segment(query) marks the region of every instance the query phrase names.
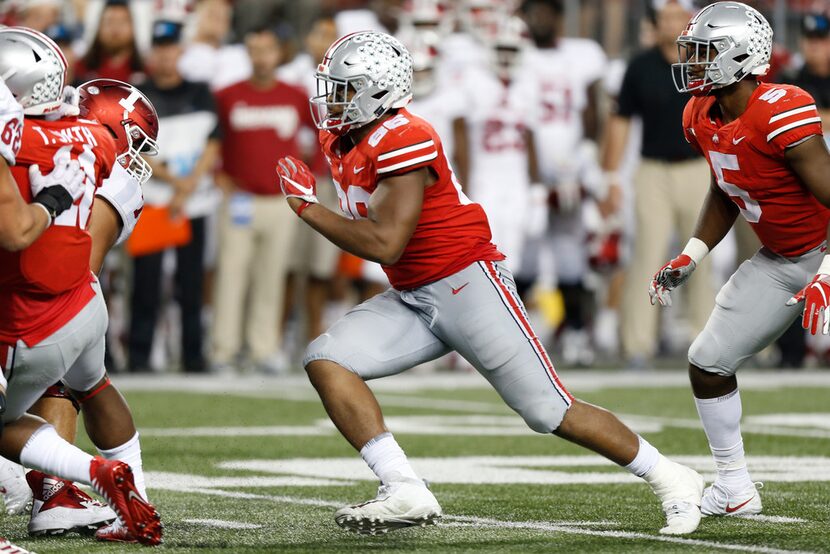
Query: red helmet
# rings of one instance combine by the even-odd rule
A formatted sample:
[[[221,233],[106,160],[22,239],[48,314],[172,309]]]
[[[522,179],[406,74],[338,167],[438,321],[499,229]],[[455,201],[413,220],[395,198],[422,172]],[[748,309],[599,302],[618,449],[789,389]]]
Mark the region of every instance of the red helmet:
[[[117,161],[134,178],[142,185],[152,174],[152,168],[141,155],[153,156],[158,153],[157,140],[159,126],[157,113],[151,102],[141,91],[129,84],[111,79],[96,79],[83,84],[78,88],[80,117],[95,121],[106,127],[113,135],[118,150]]]

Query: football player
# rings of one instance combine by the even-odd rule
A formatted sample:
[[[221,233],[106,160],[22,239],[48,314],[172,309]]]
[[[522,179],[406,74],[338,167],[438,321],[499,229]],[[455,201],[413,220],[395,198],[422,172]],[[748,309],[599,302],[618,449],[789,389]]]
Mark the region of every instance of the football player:
[[[85,174],[84,194],[70,209],[53,219],[53,223],[35,243],[20,252],[0,251],[0,265],[5,268],[0,280],[0,356],[10,377],[6,410],[2,417],[6,428],[0,442],[0,454],[27,467],[93,486],[108,502],[129,531],[143,544],[158,544],[161,540],[161,526],[157,512],[143,497],[143,474],[140,464],[140,445],[128,406],[106,375],[103,360],[107,315],[97,280],[89,270],[91,240],[87,230],[96,190],[110,174],[116,159],[116,143],[107,129],[97,123],[60,113],[66,64],[58,47],[46,36],[26,28],[0,28],[0,72],[7,77],[7,85],[28,116],[24,123],[22,146],[13,173],[24,198],[31,196],[27,167],[36,164],[49,168],[64,152],[77,159]],[[56,380],[62,379],[84,409],[86,431],[102,455],[93,458],[61,438],[42,418],[25,413],[40,396]],[[135,98],[130,96],[123,104],[126,111]]]
[[[684,134],[691,145],[707,158],[712,174],[708,195],[701,210],[696,231],[680,255],[658,270],[649,286],[651,304],[671,305],[670,291],[687,281],[698,263],[724,238],[740,213],[750,224],[764,246],[749,260],[743,263],[719,292],[713,313],[689,350],[689,375],[696,404],[717,468],[716,481],[704,491],[701,508],[704,515],[759,514],[762,509],[761,497],[748,472],[740,428],[742,406],[735,373],[742,363],[774,341],[803,310],[803,326],[815,334],[823,319],[822,332],[829,333],[830,259],[824,255],[830,215],[830,155],[823,140],[819,114],[811,96],[798,87],[758,82],[769,68],[773,31],[760,12],[740,2],[718,2],[700,10],[677,40],[680,61],[674,67],[677,90],[692,93],[683,116]]]
[[[291,157],[281,158],[277,170],[286,200],[299,217],[344,250],[382,264],[393,287],[356,307],[309,345],[303,364],[332,421],[382,482],[376,499],[339,509],[334,516],[339,525],[365,534],[435,522],[443,514],[439,503],[408,462],[406,456],[385,425],[380,408],[365,380],[396,374],[456,349],[493,385],[505,401],[537,432],[557,435],[598,452],[645,479],[663,503],[668,522],[661,533],[686,534],[698,528],[703,480],[697,473],[666,458],[607,411],[575,399],[561,383],[549,357],[531,327],[502,254],[490,240],[490,228],[483,210],[465,196],[444,155],[442,142],[429,123],[405,110],[411,96],[412,60],[404,45],[389,35],[369,31],[350,34],[333,43],[317,68],[318,94],[310,100],[345,218],[317,203],[316,184],[308,166]]]
[[[0,77],[0,248],[10,251],[19,251],[28,246],[38,238],[52,222],[52,213],[59,214],[69,208],[83,193],[83,173],[78,162],[64,155],[60,163],[56,163],[53,172],[45,176],[40,175],[37,165],[30,167],[30,179],[38,182],[39,192],[31,204],[26,205],[21,196],[9,168],[15,164],[16,157],[20,148],[23,125],[23,109],[14,98],[3,80]]]
[[[85,83],[76,90],[70,87],[64,89],[64,105],[69,110],[77,110],[80,117],[97,122],[104,126],[115,139],[118,153],[110,175],[95,192],[97,202],[93,204],[89,228],[92,244],[90,267],[96,274],[100,271],[104,258],[111,247],[126,240],[134,228],[143,206],[141,186],[153,172],[141,155],[154,155],[157,150],[158,118],[151,102],[136,88],[117,80],[100,79]],[[10,468],[5,465],[17,465],[0,459],[0,484],[6,491],[4,495],[7,511],[19,512],[34,498],[29,525],[30,535],[61,534],[71,531],[96,530],[96,537],[101,540],[136,541],[116,520],[111,527],[100,529],[101,525],[115,521],[115,514],[108,508],[95,501],[72,483],[38,471],[29,471],[23,479],[23,468]],[[60,437],[74,443],[79,405],[61,381],[50,387],[28,412],[41,417],[54,425]],[[42,491],[54,486],[60,482],[60,494],[52,494],[48,502],[44,502]],[[135,451],[130,459],[118,458],[140,467],[140,451]]]

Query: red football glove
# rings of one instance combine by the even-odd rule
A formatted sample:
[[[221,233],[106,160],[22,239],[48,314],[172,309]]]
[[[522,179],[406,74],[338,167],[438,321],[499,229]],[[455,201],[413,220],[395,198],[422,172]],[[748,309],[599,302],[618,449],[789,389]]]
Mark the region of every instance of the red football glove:
[[[315,178],[308,167],[305,163],[291,156],[287,156],[282,158],[278,161],[276,171],[280,180],[280,184],[282,191],[286,198],[295,197],[310,203],[319,203],[316,194],[316,182]]]
[[[801,301],[805,301],[802,323],[803,329],[809,329],[811,334],[817,334],[819,322],[823,317],[822,334],[830,334],[830,301],[830,275],[818,273],[808,285],[787,301],[786,306],[792,306]]]
[[[650,302],[653,306],[657,301],[663,306],[672,306],[670,291],[686,282],[696,267],[696,263],[687,255],[681,254],[662,267],[654,276],[650,284],[649,289]]]

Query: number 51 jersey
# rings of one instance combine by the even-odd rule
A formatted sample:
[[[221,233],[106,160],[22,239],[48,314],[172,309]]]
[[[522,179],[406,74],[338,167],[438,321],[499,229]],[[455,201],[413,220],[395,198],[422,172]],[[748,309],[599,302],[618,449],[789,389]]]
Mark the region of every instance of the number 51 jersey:
[[[750,98],[745,111],[739,118],[725,125],[720,121],[713,96],[691,98],[684,111],[683,122],[685,136],[692,146],[706,157],[719,187],[730,197],[753,228],[763,245],[778,254],[787,257],[798,256],[820,245],[826,238],[830,210],[822,206],[786,162],[785,150],[815,135],[822,136],[821,120],[812,97],[797,86],[774,84],[760,84]]]
[[[114,140],[103,126],[88,120],[70,117],[52,121],[35,118],[25,118],[22,145],[12,172],[23,199],[28,203],[32,200],[28,171],[29,166],[36,164],[44,175],[54,170],[54,160],[63,152],[78,160],[86,175],[84,194],[71,208],[62,213],[32,245],[20,252],[0,250],[0,343],[14,343],[19,339],[32,346],[49,336],[74,317],[95,296],[90,284],[92,277],[89,265],[91,238],[87,231],[95,190],[109,174],[115,161],[116,147]]]
[[[340,153],[339,137],[327,131],[320,131],[321,147],[329,163],[342,212],[352,219],[367,218],[369,198],[380,180],[427,167],[437,180],[425,189],[420,217],[415,230],[396,264],[382,267],[396,290],[409,290],[434,282],[457,272],[477,261],[498,261],[505,258],[491,242],[491,231],[484,210],[465,196],[448,163],[439,137],[429,123],[402,108],[397,115],[386,120],[347,153]]]

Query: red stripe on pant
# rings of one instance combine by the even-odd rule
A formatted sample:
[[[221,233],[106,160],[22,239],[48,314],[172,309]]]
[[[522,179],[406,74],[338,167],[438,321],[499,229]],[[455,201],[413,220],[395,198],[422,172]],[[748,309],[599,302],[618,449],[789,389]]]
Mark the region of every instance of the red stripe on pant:
[[[543,364],[553,380],[556,388],[567,396],[569,400],[573,400],[573,397],[560,381],[552,363],[541,343],[532,328],[523,311],[514,297],[499,276],[494,262],[490,261],[485,262],[491,278],[501,292],[507,302],[511,312],[514,317],[519,323],[535,351],[543,362]]]

